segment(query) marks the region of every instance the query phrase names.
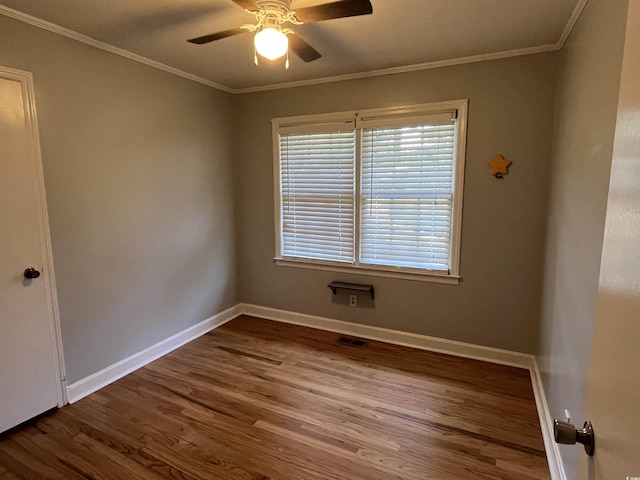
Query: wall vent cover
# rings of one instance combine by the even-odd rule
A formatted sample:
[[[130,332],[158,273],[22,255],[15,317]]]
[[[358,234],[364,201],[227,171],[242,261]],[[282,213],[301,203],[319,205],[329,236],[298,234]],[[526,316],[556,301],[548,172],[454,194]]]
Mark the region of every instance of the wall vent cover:
[[[340,337],[337,341],[337,343],[343,345],[356,347],[363,348],[367,346],[368,342],[364,340],[360,339],[354,339],[346,337]]]

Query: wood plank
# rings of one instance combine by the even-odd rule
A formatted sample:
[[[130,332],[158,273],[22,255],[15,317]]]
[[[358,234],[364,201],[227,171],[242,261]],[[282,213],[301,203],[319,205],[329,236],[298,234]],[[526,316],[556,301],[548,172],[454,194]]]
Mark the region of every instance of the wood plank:
[[[372,341],[363,349],[336,344],[338,334],[242,316],[72,405],[50,413],[0,437],[0,478],[210,479],[295,480],[414,480],[460,478],[489,479],[549,479],[549,474],[528,371]]]

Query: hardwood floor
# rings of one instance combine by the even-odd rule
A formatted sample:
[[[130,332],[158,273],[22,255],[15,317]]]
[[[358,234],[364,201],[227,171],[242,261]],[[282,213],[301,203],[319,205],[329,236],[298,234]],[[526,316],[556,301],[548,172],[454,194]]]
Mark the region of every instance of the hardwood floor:
[[[528,371],[376,342],[362,349],[337,344],[337,334],[242,316],[76,403],[52,412],[0,437],[0,479],[266,479],[315,480],[382,479],[549,479],[549,474]]]

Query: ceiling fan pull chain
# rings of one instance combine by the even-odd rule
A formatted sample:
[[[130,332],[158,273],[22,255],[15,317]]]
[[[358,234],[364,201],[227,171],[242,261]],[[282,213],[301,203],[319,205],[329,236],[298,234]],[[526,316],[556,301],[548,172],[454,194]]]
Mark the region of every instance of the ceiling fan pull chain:
[[[254,62],[256,66],[258,65],[258,61],[257,50],[254,45]]]
[[[285,69],[288,70],[290,65],[289,58],[289,50],[288,48],[286,54]]]

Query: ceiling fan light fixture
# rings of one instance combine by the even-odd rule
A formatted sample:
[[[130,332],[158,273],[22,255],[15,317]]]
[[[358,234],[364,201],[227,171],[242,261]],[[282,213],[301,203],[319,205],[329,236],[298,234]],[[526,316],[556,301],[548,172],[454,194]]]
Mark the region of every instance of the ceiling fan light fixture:
[[[287,53],[288,47],[288,40],[287,35],[277,28],[267,27],[256,33],[254,40],[255,47],[258,54],[270,60],[274,60],[283,56]]]

